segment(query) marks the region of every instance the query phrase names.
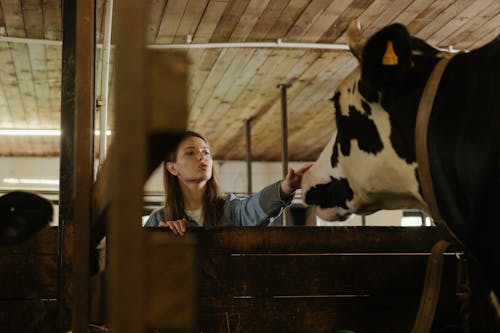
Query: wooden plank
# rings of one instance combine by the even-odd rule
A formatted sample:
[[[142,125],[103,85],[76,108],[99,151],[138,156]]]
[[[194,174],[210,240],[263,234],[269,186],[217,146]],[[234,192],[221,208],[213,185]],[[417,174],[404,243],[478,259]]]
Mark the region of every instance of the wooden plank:
[[[452,34],[445,39],[446,40],[441,41],[442,45],[451,45],[455,46],[459,42],[465,40],[471,34],[486,22],[500,13],[500,3],[496,2],[490,6],[489,6],[482,11],[475,17],[469,20]]]
[[[234,42],[238,42],[245,41],[252,30],[265,9],[268,5],[270,0],[250,0],[244,12],[239,21],[232,32],[229,41]]]
[[[411,330],[418,306],[419,298],[395,297],[341,297],[339,298],[285,298],[215,299],[205,298],[201,299],[200,330],[204,332],[281,332],[322,332],[329,333],[347,329],[357,332],[407,332]],[[433,327],[438,328],[452,324],[460,323],[459,310],[455,299],[444,299],[438,305],[435,320]]]
[[[40,300],[35,299],[31,300],[18,300],[0,301],[0,332],[27,332],[48,333],[57,332],[57,323],[54,319],[56,316],[56,300],[52,299],[48,299]]]
[[[56,299],[57,279],[57,258],[55,254],[51,255],[30,254],[28,255],[2,255],[0,257],[0,270],[3,274],[0,274],[0,299],[4,300],[11,299],[31,299],[35,298],[52,299]]]
[[[7,103],[12,117],[17,127],[25,127],[27,119],[26,119],[23,105],[16,74],[9,43],[0,43],[0,80]]]
[[[149,1],[146,5],[146,19],[145,24],[146,43],[151,44],[156,42],[157,37],[160,26],[162,23],[162,19],[165,14],[166,0],[157,0],[153,1]]]
[[[173,42],[174,44],[181,43],[185,43],[188,41],[186,39],[188,35],[194,36],[199,23],[206,8],[208,4],[208,0],[187,0],[186,9],[185,7],[184,13],[176,32]]]
[[[211,228],[210,230],[201,228],[193,228],[188,230],[188,234],[192,232],[197,234],[199,246],[208,254],[266,254],[329,253],[428,253],[434,244],[440,237],[437,229],[433,227],[315,227],[294,226],[283,228],[227,227]],[[168,239],[175,236],[167,229],[159,227],[150,229]]]
[[[311,28],[314,23],[323,13],[329,6],[332,2],[332,0],[312,0],[307,6],[293,24],[293,25],[287,32],[285,37],[287,41],[300,41],[306,32]],[[316,36],[318,37],[322,34],[320,33]]]
[[[407,28],[410,34],[418,36],[418,32],[428,25],[432,23],[436,17],[452,4],[456,2],[452,0],[443,0],[441,1],[436,1],[431,4],[418,14],[411,22],[407,24]]]
[[[44,45],[30,44],[28,46],[28,52],[33,79],[34,91],[36,101],[36,105],[38,110],[39,126],[43,128],[51,128],[53,124],[51,117],[53,111],[50,104],[50,98],[49,81],[47,73],[45,51]],[[58,110],[54,110],[55,113]]]
[[[428,24],[421,29],[418,34],[419,37],[430,42],[430,43],[434,43],[431,37],[432,35],[444,27],[446,23],[452,21],[458,14],[463,12],[467,10],[470,5],[474,4],[475,0],[463,0],[461,1],[457,1],[452,4],[446,8],[438,15],[434,18],[433,22]]]
[[[328,29],[331,26],[332,22],[336,22],[344,11],[346,10],[353,0],[332,0],[326,9],[320,11],[316,18],[311,20],[310,26],[305,32],[301,33],[300,41],[305,42],[317,42],[320,38]]]
[[[265,40],[267,35],[271,30],[273,26],[275,21],[279,18],[281,14],[286,7],[290,0],[280,1],[282,0],[272,0],[268,5],[257,21],[249,35],[246,41],[261,41]]]
[[[176,31],[184,12],[187,2],[184,0],[169,0],[166,5],[156,37],[156,43],[171,43],[174,39]]]
[[[52,117],[53,123],[57,123],[59,117],[59,113],[61,106],[61,68],[62,64],[61,53],[61,48],[57,46],[50,46],[46,45],[45,48],[46,60],[46,64],[50,97],[50,102],[52,113]]]
[[[413,296],[418,299],[422,292],[428,255],[388,254],[372,254],[312,253],[299,254],[245,254],[201,256],[201,286],[200,295],[204,297],[232,298],[237,297],[270,297],[277,296],[284,297],[353,296]],[[455,293],[458,261],[453,253],[445,257],[443,273],[442,295],[452,297]]]
[[[72,309],[72,331],[76,333],[88,332],[89,319],[90,257],[90,225],[91,189],[93,181],[94,163],[94,123],[95,99],[95,0],[86,2],[77,2],[76,13],[75,80],[75,128],[74,181],[75,201],[74,205],[73,254],[72,286],[73,290]]]
[[[62,13],[60,0],[43,0],[43,6],[44,20],[43,18],[44,26],[44,32],[45,38],[52,40],[61,40],[62,34],[62,20],[61,13]]]
[[[284,9],[281,14],[274,22],[274,24],[266,36],[266,40],[276,40],[279,38],[284,39],[288,32],[294,25],[294,24],[301,15],[305,9],[310,4],[310,0],[291,0]],[[287,38],[285,41],[289,41]]]
[[[360,16],[364,11],[374,0],[353,0],[347,7],[338,17],[335,21],[331,22],[331,24],[328,29],[324,32],[318,40],[318,42],[323,43],[331,43],[336,41],[348,27],[352,20]]]
[[[486,44],[491,41],[495,38],[500,34],[500,14],[498,14],[490,20],[485,23],[478,29],[471,34],[467,42],[457,43],[458,48],[470,49],[474,49]]]
[[[147,279],[144,294],[146,301],[144,311],[145,323],[148,328],[161,329],[171,332],[194,332],[197,326],[198,304],[198,253],[196,236],[192,234],[181,237],[163,237],[162,233],[152,232],[147,227],[144,231],[145,242],[144,275]]]
[[[228,2],[227,0],[215,0],[209,2],[203,15],[199,23],[195,33],[192,39],[193,43],[204,43],[209,42],[211,38],[214,31],[221,17]]]
[[[470,6],[463,10],[458,12],[456,16],[450,20],[431,36],[426,39],[428,43],[442,47],[445,47],[449,45],[441,44],[442,40],[449,36],[455,31],[459,29],[473,18],[476,17],[483,11],[487,8],[495,7],[495,3],[498,7],[500,5],[499,1],[476,1],[470,4]]]
[[[226,6],[218,23],[214,30],[213,34],[210,39],[210,42],[216,43],[219,42],[227,42],[232,33],[239,21],[244,12],[249,4],[249,0],[233,0]]]
[[[5,27],[8,36],[15,37],[25,37],[26,35],[23,16],[22,4],[20,0],[1,0],[0,3],[4,13]]]
[[[39,0],[23,0],[22,3],[22,9],[24,21],[24,25],[26,30],[26,37],[32,38],[43,39],[44,37],[43,17],[43,13],[41,3]]]

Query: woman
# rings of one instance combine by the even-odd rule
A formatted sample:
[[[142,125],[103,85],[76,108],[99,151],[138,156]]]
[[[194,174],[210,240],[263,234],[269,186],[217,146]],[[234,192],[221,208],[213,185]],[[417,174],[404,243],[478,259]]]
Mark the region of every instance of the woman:
[[[208,142],[204,137],[197,133],[188,131],[182,137],[166,158],[163,170],[164,176],[165,206],[150,215],[145,225],[151,227],[157,226],[170,228],[174,234],[184,235],[188,226],[217,226],[222,225],[245,226],[254,226],[262,224],[270,218],[279,216],[284,208],[291,203],[295,191],[300,187],[302,175],[311,167],[312,163],[305,165],[296,171],[291,168],[284,180],[268,186],[256,194],[243,199],[238,199],[234,194],[224,197],[220,194],[219,187],[213,168],[213,162]]]

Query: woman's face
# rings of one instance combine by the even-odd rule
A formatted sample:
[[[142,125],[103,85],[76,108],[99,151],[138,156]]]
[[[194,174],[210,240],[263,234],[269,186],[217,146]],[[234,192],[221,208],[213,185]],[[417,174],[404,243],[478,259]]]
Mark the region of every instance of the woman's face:
[[[194,136],[185,138],[179,145],[175,162],[168,162],[167,165],[168,171],[179,178],[179,180],[186,182],[207,182],[212,176],[212,172],[213,162],[208,144],[200,138]]]

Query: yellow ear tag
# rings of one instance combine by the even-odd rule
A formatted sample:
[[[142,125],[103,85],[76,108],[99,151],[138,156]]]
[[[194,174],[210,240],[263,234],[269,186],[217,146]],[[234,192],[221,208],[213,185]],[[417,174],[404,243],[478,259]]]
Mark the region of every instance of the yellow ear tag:
[[[388,40],[387,43],[386,50],[382,60],[382,64],[391,66],[398,65],[398,57],[395,52],[393,46],[392,40]]]

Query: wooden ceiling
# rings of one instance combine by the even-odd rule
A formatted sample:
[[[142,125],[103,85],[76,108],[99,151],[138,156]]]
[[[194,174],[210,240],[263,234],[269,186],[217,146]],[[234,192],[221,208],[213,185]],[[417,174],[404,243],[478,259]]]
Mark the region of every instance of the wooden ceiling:
[[[189,88],[189,128],[205,135],[209,139],[216,159],[246,159],[245,120],[252,118],[252,147],[254,160],[279,160],[281,156],[281,105],[279,83],[292,84],[287,91],[289,160],[314,160],[334,130],[331,98],[336,85],[358,64],[348,51],[279,48],[221,48],[216,49],[189,49],[188,54],[191,63]],[[275,42],[278,38],[285,42],[346,44],[345,30],[352,19],[359,18],[366,37],[389,23],[398,22],[405,24],[412,33],[438,47],[446,48],[451,45],[457,49],[471,49],[483,45],[500,34],[500,0],[494,0],[210,0],[149,0],[146,32],[148,44],[185,44],[189,35],[192,43]],[[0,72],[0,129],[18,128],[55,129],[60,128],[61,46],[49,44],[61,40],[61,0],[0,0]],[[59,137],[13,137],[1,136],[0,156],[38,155],[42,156],[57,155],[59,151]],[[101,43],[104,6],[103,0],[98,0],[97,39]],[[100,88],[100,64],[97,63],[96,89]],[[20,38],[16,41],[5,41],[6,36]],[[113,100],[111,92],[111,120]]]

